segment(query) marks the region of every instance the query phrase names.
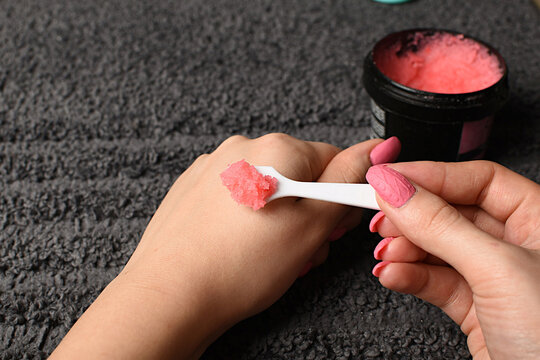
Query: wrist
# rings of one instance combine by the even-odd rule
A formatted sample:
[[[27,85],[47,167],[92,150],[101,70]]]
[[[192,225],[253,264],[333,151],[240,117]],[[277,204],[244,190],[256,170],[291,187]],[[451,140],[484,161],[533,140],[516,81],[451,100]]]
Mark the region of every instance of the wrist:
[[[52,355],[50,359],[74,357],[93,359],[100,358],[137,359],[161,359],[174,358],[187,359],[199,357],[209,344],[230,326],[220,316],[219,312],[214,312],[209,309],[203,294],[198,293],[196,288],[187,284],[179,291],[169,292],[166,287],[160,286],[160,279],[154,279],[145,272],[129,271],[124,270],[106,288],[75,324]]]
[[[128,302],[135,312],[144,313],[144,321],[140,321],[144,330],[140,335],[154,337],[153,341],[156,347],[167,350],[156,358],[198,358],[208,346],[234,323],[222,310],[222,304],[217,304],[215,298],[198,283],[189,279],[169,279],[161,274],[154,276],[147,268],[142,271],[122,271],[116,279],[110,284],[117,288],[114,297],[129,297]]]

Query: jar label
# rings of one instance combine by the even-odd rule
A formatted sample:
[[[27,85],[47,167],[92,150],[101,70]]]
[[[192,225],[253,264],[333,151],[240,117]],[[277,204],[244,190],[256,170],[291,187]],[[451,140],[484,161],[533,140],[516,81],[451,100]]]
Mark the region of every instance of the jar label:
[[[459,160],[470,160],[482,158],[486,149],[487,142],[493,121],[493,116],[489,116],[475,121],[464,122],[463,125],[459,150]]]
[[[430,122],[411,118],[387,111],[371,100],[370,105],[371,114],[370,119],[371,131],[370,138],[387,138],[391,136],[397,136],[402,144],[402,150],[398,160],[403,161],[427,160],[446,161],[465,161],[482,158],[485,154],[487,143],[494,117],[488,116],[475,121]]]
[[[381,108],[371,99],[370,103],[371,111],[371,138],[385,138],[385,132],[386,120],[385,111]]]

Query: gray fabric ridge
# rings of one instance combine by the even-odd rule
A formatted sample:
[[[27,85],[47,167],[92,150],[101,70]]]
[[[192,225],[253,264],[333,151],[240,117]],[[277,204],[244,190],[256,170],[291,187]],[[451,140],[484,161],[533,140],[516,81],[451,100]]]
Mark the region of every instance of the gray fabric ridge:
[[[80,315],[128,260],[154,211],[173,182],[199,154],[210,152],[232,133],[255,137],[270,132],[284,132],[305,140],[326,141],[344,148],[369,137],[369,104],[361,83],[363,57],[376,41],[392,31],[416,27],[436,27],[461,31],[490,43],[502,53],[510,69],[511,100],[495,126],[487,157],[540,182],[540,14],[532,1],[455,0],[451,2],[419,0],[393,7],[366,0],[284,0],[130,1],[3,0],[0,4],[0,359],[45,359]],[[208,348],[203,359],[468,359],[466,339],[458,327],[438,309],[413,297],[385,290],[370,273],[375,261],[371,253],[379,238],[367,230],[371,212],[367,212],[361,225],[332,246],[328,262],[297,281],[284,297],[266,311],[233,327]]]

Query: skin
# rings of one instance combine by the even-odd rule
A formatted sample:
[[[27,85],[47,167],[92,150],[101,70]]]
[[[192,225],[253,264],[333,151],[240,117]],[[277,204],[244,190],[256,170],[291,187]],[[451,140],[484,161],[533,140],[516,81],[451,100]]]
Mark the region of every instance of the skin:
[[[359,209],[314,200],[289,198],[276,200],[257,212],[233,202],[218,176],[229,164],[242,158],[253,164],[273,166],[287,177],[302,181],[343,182],[362,182],[370,164],[369,153],[381,140],[364,142],[342,151],[328,144],[304,142],[282,134],[272,134],[253,140],[233,136],[211,154],[201,156],[176,181],[150,222],[137,248],[126,266],[75,324],[52,355],[50,359],[138,359],[197,358],[217,337],[234,324],[267,308],[287,290],[307,264],[318,265],[324,261],[328,252],[328,237],[335,229],[356,227],[360,219]],[[438,306],[459,324],[468,337],[469,348],[475,359],[538,358],[540,354],[540,287],[537,277],[540,272],[540,186],[496,164],[485,162],[449,164],[423,162],[390,165],[412,181],[418,192],[402,207],[394,208],[379,198],[379,204],[386,215],[377,226],[381,236],[396,236],[380,253],[382,260],[391,262],[380,271],[380,282],[390,289],[415,295]]]
[[[409,179],[417,191],[408,202],[399,208],[393,207],[378,197],[378,201],[386,217],[378,223],[378,231],[382,237],[395,237],[380,253],[381,260],[391,262],[380,269],[379,278],[382,285],[396,291],[412,294],[441,308],[459,325],[468,338],[468,346],[474,359],[540,359],[540,248],[540,186],[533,182],[497,164],[485,161],[463,163],[445,163],[423,162],[388,165]]]
[[[358,144],[343,151],[329,144],[300,141],[284,134],[271,134],[252,140],[237,135],[228,139],[211,154],[202,155],[178,178],[155,213],[134,253],[125,267],[75,324],[52,355],[50,359],[139,359],[198,358],[208,345],[232,325],[269,307],[292,285],[306,264],[311,263],[316,266],[324,261],[328,252],[328,237],[335,228],[354,228],[360,221],[360,210],[336,204],[305,199],[285,198],[273,201],[257,212],[232,200],[227,190],[220,182],[219,174],[231,163],[243,159],[254,165],[271,165],[288,178],[303,181],[342,182],[364,182],[365,174],[370,165],[369,152],[383,140],[372,140]]]

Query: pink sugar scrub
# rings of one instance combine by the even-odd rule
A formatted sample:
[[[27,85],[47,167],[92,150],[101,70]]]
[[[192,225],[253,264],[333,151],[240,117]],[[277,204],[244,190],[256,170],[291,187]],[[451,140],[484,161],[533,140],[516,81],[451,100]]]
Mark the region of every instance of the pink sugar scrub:
[[[407,43],[397,42],[387,48],[377,49],[374,53],[374,60],[379,70],[390,79],[408,87],[429,92],[445,94],[458,94],[478,91],[490,87],[502,78],[504,70],[498,58],[487,47],[480,43],[464,36],[447,33],[437,33],[430,36],[420,32],[415,34],[413,39]]]
[[[248,163],[243,159],[228,166],[228,168],[220,174],[222,182],[229,190],[233,199],[240,204],[249,206],[256,210],[265,206],[266,200],[277,190],[278,180],[272,176],[260,174],[256,168]]]

